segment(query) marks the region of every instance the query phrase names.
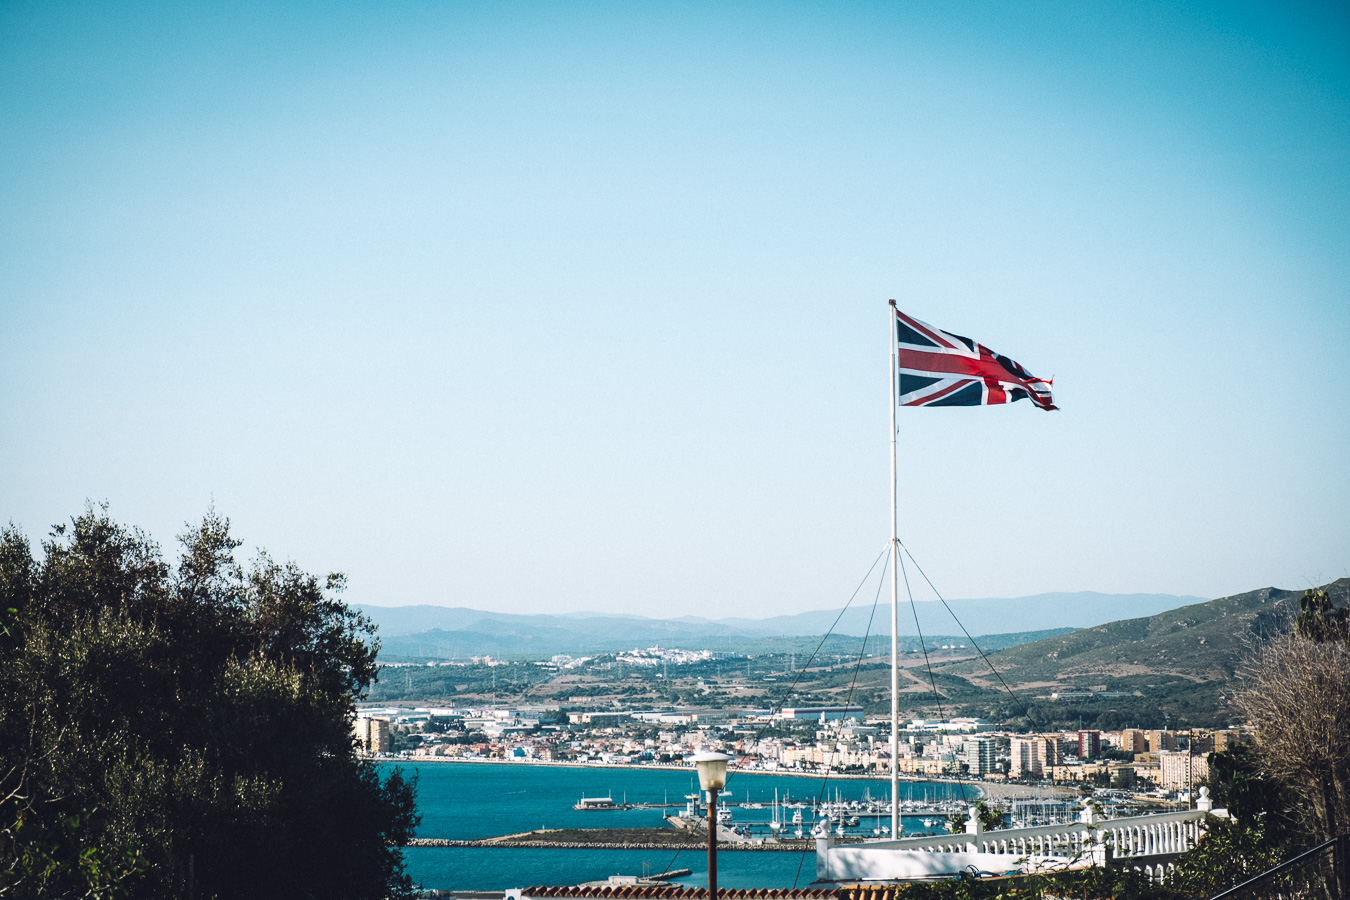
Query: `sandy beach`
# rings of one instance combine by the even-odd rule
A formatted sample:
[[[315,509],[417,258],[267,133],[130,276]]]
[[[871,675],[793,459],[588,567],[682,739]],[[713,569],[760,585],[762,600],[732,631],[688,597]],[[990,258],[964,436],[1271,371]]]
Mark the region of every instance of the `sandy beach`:
[[[1029,785],[979,781],[974,783],[988,799],[1003,800],[1044,799],[1072,799],[1080,796],[1080,792],[1073,787],[1050,785]]]

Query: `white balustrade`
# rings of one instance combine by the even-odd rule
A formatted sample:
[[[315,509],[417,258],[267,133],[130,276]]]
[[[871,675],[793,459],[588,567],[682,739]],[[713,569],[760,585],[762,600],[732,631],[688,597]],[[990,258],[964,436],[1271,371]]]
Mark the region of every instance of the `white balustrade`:
[[[899,880],[975,870],[994,873],[1043,871],[1105,863],[1109,854],[1144,864],[1149,857],[1179,854],[1192,849],[1202,834],[1206,808],[1106,820],[1099,819],[1092,807],[1086,807],[1079,821],[1067,824],[987,831],[969,827],[967,833],[872,841],[837,847],[828,828],[817,833],[817,881],[831,882]],[[1151,871],[1163,871],[1163,861],[1149,865]],[[1227,812],[1216,809],[1213,814],[1224,816]]]

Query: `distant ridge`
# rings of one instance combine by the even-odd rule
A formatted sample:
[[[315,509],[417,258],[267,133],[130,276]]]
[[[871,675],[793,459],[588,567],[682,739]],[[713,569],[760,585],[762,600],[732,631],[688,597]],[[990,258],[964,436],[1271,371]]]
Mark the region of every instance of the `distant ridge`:
[[[982,660],[964,660],[935,666],[937,678],[951,704],[967,715],[987,715],[1007,720],[1030,710],[1033,728],[1082,727],[1086,723],[1099,728],[1184,726],[1215,727],[1232,723],[1226,696],[1243,661],[1263,640],[1287,632],[1298,613],[1302,591],[1267,587],[1142,617],[1119,620],[1017,645],[988,655],[990,663],[1021,698],[1013,704]],[[1334,604],[1344,607],[1350,600],[1350,577],[1324,585]],[[1052,699],[1060,691],[1065,699]]]
[[[948,605],[971,634],[987,634],[1060,628],[1085,628],[1126,617],[1150,616],[1171,609],[1205,601],[1202,597],[1159,594],[1110,594],[1095,592],[1054,592],[1015,598],[951,600]],[[758,620],[730,618],[716,620],[719,624],[763,633],[804,635],[824,633],[839,614],[838,609],[814,611]],[[925,633],[961,633],[958,624],[939,601],[916,601],[920,625]],[[855,605],[847,611],[836,630],[840,633],[860,636],[866,632],[871,604],[861,608]],[[902,599],[901,634],[915,635],[914,622],[907,602]],[[872,633],[878,633],[877,622],[872,623]]]
[[[356,605],[379,626],[379,636],[386,654],[417,656],[462,657],[497,654],[528,655],[583,654],[651,646],[701,646],[754,638],[758,636],[717,624],[625,616],[515,615],[460,608],[417,606],[387,608]]]
[[[667,619],[593,613],[523,615],[430,605],[387,607],[354,605],[374,621],[387,654],[460,657],[490,654],[520,654],[589,653],[657,644],[668,646],[714,646],[782,636],[810,636],[825,634],[839,616],[838,608],[763,619],[731,618],[712,620],[689,616]],[[1202,598],[1149,594],[1120,595],[1080,592],[1044,594],[1021,598],[950,601],[950,605],[971,635],[1041,632],[1096,625],[1124,616],[1148,615],[1194,602]],[[962,629],[936,600],[915,603],[921,625],[926,635],[959,635]],[[857,637],[867,634],[872,605],[850,607],[833,633]],[[869,631],[873,635],[889,634],[888,613],[879,609]],[[901,634],[915,635],[913,616],[906,608],[901,617]]]
[[[993,658],[994,665],[1009,683],[1083,682],[1148,674],[1180,676],[1196,682],[1225,681],[1233,676],[1242,657],[1262,638],[1287,630],[1298,611],[1302,591],[1268,587],[1177,608],[1151,616],[1115,621],[1000,651]],[[1336,605],[1344,606],[1350,598],[1350,577],[1323,585]],[[956,663],[942,667],[951,674],[981,676],[988,671],[969,663]]]

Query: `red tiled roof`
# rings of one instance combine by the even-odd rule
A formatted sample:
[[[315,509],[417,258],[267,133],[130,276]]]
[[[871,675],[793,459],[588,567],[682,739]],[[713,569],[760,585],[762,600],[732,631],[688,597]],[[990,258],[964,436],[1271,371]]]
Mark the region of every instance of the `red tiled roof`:
[[[856,885],[838,888],[834,893],[836,900],[894,900],[897,890],[895,885]]]

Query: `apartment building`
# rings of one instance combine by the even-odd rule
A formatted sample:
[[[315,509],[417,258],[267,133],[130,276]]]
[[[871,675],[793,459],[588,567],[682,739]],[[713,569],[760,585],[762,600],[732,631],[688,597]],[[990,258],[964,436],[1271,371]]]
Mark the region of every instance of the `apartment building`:
[[[967,765],[970,774],[983,776],[994,771],[995,767],[996,741],[991,738],[975,738],[964,741],[962,750],[963,760]]]
[[[388,753],[391,747],[390,730],[390,720],[386,718],[374,718],[360,717],[353,720],[353,731],[359,750],[368,753]]]
[[[1120,732],[1119,748],[1127,752],[1136,753],[1148,751],[1147,735],[1145,731],[1138,729],[1127,729]]]
[[[1041,777],[1043,770],[1042,757],[1036,745],[1038,739],[1032,738],[1013,737],[1011,740],[1009,776],[1013,778],[1026,777]]]
[[[1158,754],[1159,762],[1159,786],[1166,790],[1190,790],[1206,780],[1208,776],[1208,764],[1207,757],[1186,751],[1163,751]]]
[[[1011,738],[1010,754],[1011,762],[1009,776],[1014,778],[1021,777],[1041,777],[1047,767],[1062,765],[1067,754],[1064,737],[1057,733],[1048,735],[1015,736]]]
[[[1174,732],[1163,730],[1151,730],[1147,732],[1148,750],[1151,752],[1170,751],[1176,749],[1176,736]]]

